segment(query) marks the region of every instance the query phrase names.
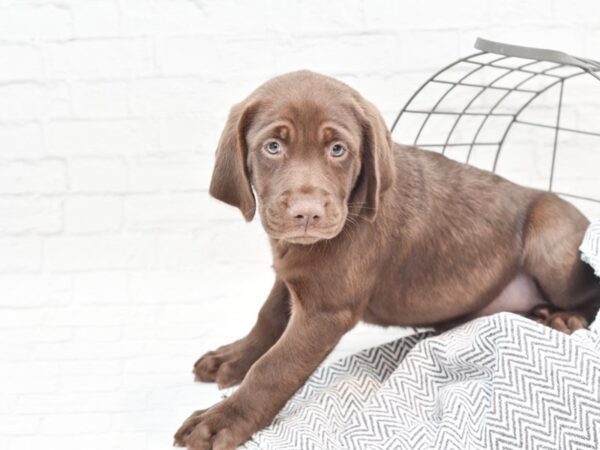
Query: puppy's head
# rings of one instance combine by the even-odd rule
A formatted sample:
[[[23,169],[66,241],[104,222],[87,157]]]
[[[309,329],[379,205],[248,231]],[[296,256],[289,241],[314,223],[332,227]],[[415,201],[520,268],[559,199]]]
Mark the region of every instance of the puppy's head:
[[[350,87],[329,77],[306,71],[300,71],[274,78],[261,86],[246,99],[232,108],[218,146],[210,190],[212,196],[239,208],[247,221],[251,221],[257,208],[253,188],[258,198],[260,216],[266,232],[273,238],[299,244],[308,244],[335,237],[349,220],[354,222],[360,218],[374,221],[382,193],[393,184],[394,170],[390,134],[377,110]]]

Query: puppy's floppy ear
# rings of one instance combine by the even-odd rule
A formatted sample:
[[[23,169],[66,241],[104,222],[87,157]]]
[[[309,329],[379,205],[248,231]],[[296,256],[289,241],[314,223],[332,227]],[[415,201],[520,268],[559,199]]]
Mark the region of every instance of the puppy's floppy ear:
[[[257,109],[257,105],[243,102],[232,107],[224,129],[220,138],[216,153],[216,159],[209,190],[210,194],[217,199],[240,209],[246,221],[251,221],[255,214],[256,208],[256,201],[252,190],[246,160],[248,154],[245,135],[251,119]]]
[[[360,215],[371,221],[375,218],[379,205],[379,201],[383,193],[391,187],[395,178],[395,164],[393,155],[391,135],[381,115],[374,105],[361,97],[357,96],[358,110],[358,118],[362,128],[362,159],[361,170],[353,190],[351,202],[355,204],[361,204]]]

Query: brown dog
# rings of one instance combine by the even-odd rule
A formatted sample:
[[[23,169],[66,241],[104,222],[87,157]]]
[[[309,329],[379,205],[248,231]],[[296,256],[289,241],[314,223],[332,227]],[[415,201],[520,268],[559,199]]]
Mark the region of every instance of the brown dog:
[[[347,85],[319,74],[303,71],[280,76],[262,85],[243,102],[233,107],[218,147],[210,192],[216,198],[239,208],[248,222],[256,213],[255,190],[262,224],[270,237],[276,274],[274,286],[258,316],[258,321],[247,337],[202,356],[195,366],[196,379],[227,386],[243,382],[235,393],[212,408],[194,413],[175,434],[176,444],[193,449],[231,449],[247,440],[254,432],[267,425],[348,330],[361,320],[383,325],[448,327],[483,314],[505,311],[533,314],[540,321],[568,333],[586,325],[600,304],[600,287],[590,268],[580,261],[578,247],[588,222],[578,210],[555,195],[518,186],[498,176],[450,160],[438,154],[394,144],[377,109]]]

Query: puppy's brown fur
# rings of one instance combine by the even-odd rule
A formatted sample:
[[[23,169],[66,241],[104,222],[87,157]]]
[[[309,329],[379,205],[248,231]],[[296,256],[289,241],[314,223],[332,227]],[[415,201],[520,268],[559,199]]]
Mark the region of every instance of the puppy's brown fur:
[[[176,443],[192,449],[233,449],[270,421],[348,330],[361,320],[382,325],[433,326],[442,329],[477,316],[500,310],[532,313],[538,320],[568,333],[583,326],[592,317],[600,301],[600,287],[590,268],[579,260],[578,246],[589,221],[573,206],[554,195],[518,186],[496,175],[454,162],[434,153],[392,143],[389,132],[376,109],[351,88],[330,78],[305,71],[274,78],[233,108],[219,144],[210,194],[240,209],[247,221],[256,213],[255,190],[261,219],[271,241],[276,280],[253,329],[245,338],[202,356],[194,368],[198,380],[218,382],[220,386],[243,383],[233,395],[208,410],[194,413],[176,433]]]

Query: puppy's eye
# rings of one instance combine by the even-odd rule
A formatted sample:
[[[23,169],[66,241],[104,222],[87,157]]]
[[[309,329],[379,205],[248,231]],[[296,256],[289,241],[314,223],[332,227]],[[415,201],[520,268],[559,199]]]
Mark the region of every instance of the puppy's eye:
[[[277,155],[281,153],[281,146],[279,142],[275,141],[269,141],[264,147],[264,148],[269,154],[273,155]]]
[[[330,151],[330,155],[337,158],[338,157],[340,157],[345,153],[346,149],[340,144],[335,144],[331,147]]]

